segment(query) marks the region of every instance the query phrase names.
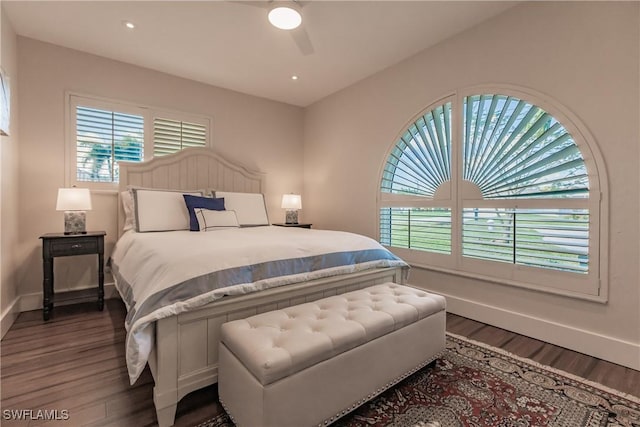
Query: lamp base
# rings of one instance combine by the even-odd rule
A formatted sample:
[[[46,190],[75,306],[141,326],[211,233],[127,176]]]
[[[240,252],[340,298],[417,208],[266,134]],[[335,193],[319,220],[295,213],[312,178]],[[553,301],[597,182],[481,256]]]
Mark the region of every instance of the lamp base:
[[[76,234],[86,234],[86,211],[65,211],[64,216],[65,228],[64,233],[65,235]]]
[[[288,224],[298,224],[298,211],[296,210],[287,210],[286,213],[286,219],[285,223]]]

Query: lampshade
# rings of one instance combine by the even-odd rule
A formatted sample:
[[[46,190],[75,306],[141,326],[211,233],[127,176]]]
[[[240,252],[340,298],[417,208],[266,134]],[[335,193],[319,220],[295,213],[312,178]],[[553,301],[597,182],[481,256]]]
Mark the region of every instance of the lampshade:
[[[274,8],[269,11],[268,16],[269,22],[274,26],[280,29],[287,30],[295,29],[301,24],[302,20],[300,12],[296,10],[296,6],[293,3],[289,6],[279,6]]]
[[[74,188],[60,188],[58,191],[56,210],[61,211],[84,211],[92,209],[91,197],[89,189],[85,188]]]
[[[300,195],[292,194],[285,194],[282,198],[282,205],[281,207],[285,209],[295,210],[300,209],[302,208],[301,197]]]

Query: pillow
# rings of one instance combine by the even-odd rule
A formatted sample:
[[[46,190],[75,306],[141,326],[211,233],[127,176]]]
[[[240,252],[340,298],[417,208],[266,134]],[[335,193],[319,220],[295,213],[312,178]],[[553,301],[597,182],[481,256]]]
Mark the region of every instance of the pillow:
[[[235,211],[237,216],[238,223],[243,226],[269,225],[269,222],[266,210],[264,198],[263,194],[257,193],[247,193],[231,192],[215,191],[215,197],[225,198],[225,209]]]
[[[136,188],[131,189],[134,201],[135,223],[135,229],[139,232],[186,230],[190,229],[190,221],[189,214],[184,201],[183,194],[202,196],[202,191],[163,190]]]
[[[135,219],[134,212],[134,203],[133,196],[129,190],[120,192],[122,205],[125,215],[125,219],[123,229],[123,231],[127,231],[135,228],[134,219]]]
[[[199,231],[200,229],[198,221],[195,214],[194,209],[199,208],[203,208],[211,210],[220,211],[225,210],[224,198],[215,198],[195,196],[187,194],[183,194],[184,199],[190,218],[190,231]]]
[[[199,231],[209,231],[217,229],[239,227],[239,224],[235,212],[231,210],[212,210],[200,208],[193,209],[199,225]]]

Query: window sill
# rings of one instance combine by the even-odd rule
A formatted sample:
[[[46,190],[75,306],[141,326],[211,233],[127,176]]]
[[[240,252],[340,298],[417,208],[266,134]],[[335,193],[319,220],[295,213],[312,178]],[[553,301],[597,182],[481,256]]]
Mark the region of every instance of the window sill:
[[[541,286],[519,281],[493,277],[480,274],[462,271],[417,263],[408,261],[412,268],[413,267],[440,273],[449,274],[455,276],[479,280],[495,284],[521,288],[575,299],[579,299],[604,304],[608,302],[608,297],[601,286],[601,295],[593,295],[585,294],[554,288]]]

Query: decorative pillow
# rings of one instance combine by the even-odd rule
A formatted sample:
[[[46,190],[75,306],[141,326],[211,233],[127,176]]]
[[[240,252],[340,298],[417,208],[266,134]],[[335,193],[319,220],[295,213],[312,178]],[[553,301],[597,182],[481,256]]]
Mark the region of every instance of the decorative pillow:
[[[212,210],[200,208],[193,209],[199,225],[199,231],[209,231],[217,229],[239,227],[239,225],[236,214],[233,210]]]
[[[269,223],[263,194],[257,193],[249,193],[231,192],[215,191],[215,197],[225,198],[225,209],[235,211],[237,216],[238,222],[241,226],[246,226],[269,225]]]
[[[194,209],[201,208],[218,211],[222,211],[225,210],[225,205],[224,198],[220,198],[202,197],[185,194],[183,195],[190,218],[190,231],[199,231],[199,224],[195,214]]]
[[[132,193],[128,190],[121,192],[121,200],[123,208],[125,215],[125,219],[123,229],[123,231],[127,231],[135,228],[134,219],[135,221],[134,210],[134,202]]]
[[[136,231],[141,232],[182,230],[188,230],[190,227],[190,221],[189,214],[184,201],[183,194],[187,194],[197,196],[202,196],[202,191],[164,190],[133,188],[132,190],[134,202],[135,218],[135,223]]]

